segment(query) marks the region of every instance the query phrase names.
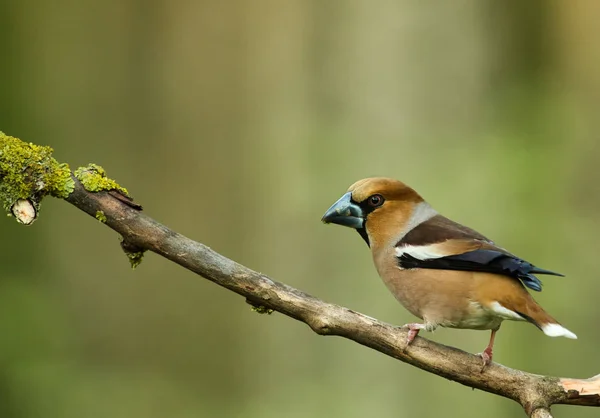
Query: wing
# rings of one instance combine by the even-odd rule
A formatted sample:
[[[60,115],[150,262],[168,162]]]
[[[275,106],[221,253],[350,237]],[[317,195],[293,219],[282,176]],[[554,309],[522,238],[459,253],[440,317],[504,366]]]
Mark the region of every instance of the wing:
[[[539,268],[497,246],[491,241],[475,231],[438,215],[416,227],[397,244],[396,251],[400,267],[405,268],[421,268],[486,272],[508,276],[522,281],[525,286],[537,291],[541,291],[543,283],[533,274],[544,274],[562,276],[562,274]]]

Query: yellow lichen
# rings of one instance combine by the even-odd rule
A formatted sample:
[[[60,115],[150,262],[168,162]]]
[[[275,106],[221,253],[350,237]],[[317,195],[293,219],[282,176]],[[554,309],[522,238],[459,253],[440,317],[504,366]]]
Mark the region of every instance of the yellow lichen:
[[[95,215],[96,219],[100,221],[102,223],[106,223],[107,219],[106,215],[105,214],[102,210],[98,210]]]
[[[0,132],[0,200],[5,210],[9,211],[15,202],[20,199],[28,199],[38,208],[43,197],[49,194],[56,197],[65,198],[74,190],[74,182],[68,165],[58,163],[52,156],[53,148],[46,146],[40,146],[25,142]]]
[[[80,167],[74,171],[74,175],[82,184],[87,191],[94,192],[116,190],[125,195],[128,196],[128,192],[125,188],[120,186],[117,182],[107,177],[104,169],[100,166],[96,164],[91,163],[84,167]]]
[[[130,262],[132,269],[134,269],[141,264],[145,251],[139,251],[135,252],[126,252],[126,254]]]
[[[271,315],[274,311],[273,309],[269,308],[266,307],[262,305],[257,305],[259,306],[252,306],[251,309],[252,311],[257,313],[260,314],[264,314]]]

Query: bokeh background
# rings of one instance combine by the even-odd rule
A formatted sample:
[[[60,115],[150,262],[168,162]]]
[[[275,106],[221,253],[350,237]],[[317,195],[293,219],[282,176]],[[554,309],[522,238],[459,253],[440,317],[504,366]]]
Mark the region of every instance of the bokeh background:
[[[417,188],[441,213],[475,228],[535,264],[567,274],[566,278],[547,277],[538,301],[579,336],[579,340],[550,339],[530,325],[509,322],[499,331],[494,360],[533,373],[587,378],[599,373],[598,242],[600,215],[598,112],[600,85],[600,3],[592,1],[501,1],[460,0],[455,2],[270,0],[192,1],[142,0],[68,1],[22,0],[0,2],[0,131],[56,149],[55,156],[74,167],[96,161],[131,191],[150,216],[242,263],[317,296],[398,325],[413,319],[382,286],[363,241],[349,229],[321,225],[320,216],[356,179],[376,175],[394,176]],[[255,315],[243,299],[151,253],[137,270],[131,271],[114,232],[62,201],[47,199],[40,219],[31,227],[22,227],[8,217],[0,225],[0,416],[14,418],[251,417],[481,417],[524,416],[517,404],[428,374],[344,339],[316,337],[306,326],[278,314]],[[488,332],[441,330],[426,337],[473,352],[482,351],[488,340]],[[594,409],[557,406],[556,416],[596,417]]]

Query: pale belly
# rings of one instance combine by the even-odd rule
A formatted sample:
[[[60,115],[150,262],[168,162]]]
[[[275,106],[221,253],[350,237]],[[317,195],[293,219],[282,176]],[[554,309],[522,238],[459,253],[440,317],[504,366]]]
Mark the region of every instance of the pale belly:
[[[424,320],[429,329],[433,329],[438,326],[454,328],[483,330],[498,329],[504,319],[518,319],[500,312],[492,306],[483,306],[475,300],[473,289],[474,276],[468,272],[445,272],[444,280],[440,281],[440,271],[433,270],[415,269],[415,270],[396,271],[391,280],[384,279],[385,284],[399,302],[412,314]]]
[[[470,301],[470,306],[469,313],[453,321],[439,323],[440,326],[451,328],[484,330],[498,329],[505,318],[500,317],[497,313],[484,308],[479,303]]]

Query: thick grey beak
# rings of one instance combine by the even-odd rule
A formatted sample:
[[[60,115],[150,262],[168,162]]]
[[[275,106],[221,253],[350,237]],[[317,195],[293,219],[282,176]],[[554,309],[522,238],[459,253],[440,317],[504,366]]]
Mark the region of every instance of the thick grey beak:
[[[322,218],[322,222],[327,223],[333,223],[357,229],[363,228],[364,224],[363,211],[358,205],[351,200],[351,192],[347,192],[336,202],[328,209]]]

